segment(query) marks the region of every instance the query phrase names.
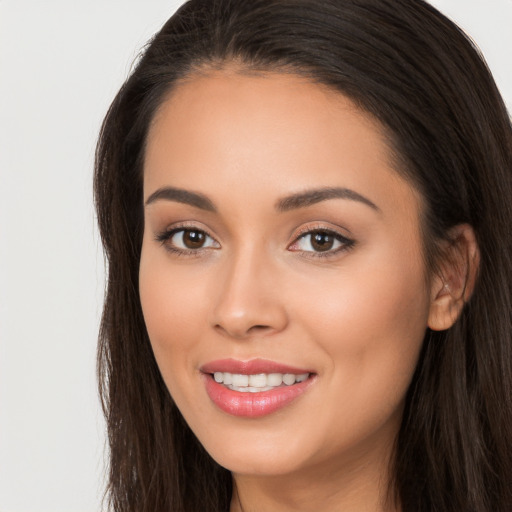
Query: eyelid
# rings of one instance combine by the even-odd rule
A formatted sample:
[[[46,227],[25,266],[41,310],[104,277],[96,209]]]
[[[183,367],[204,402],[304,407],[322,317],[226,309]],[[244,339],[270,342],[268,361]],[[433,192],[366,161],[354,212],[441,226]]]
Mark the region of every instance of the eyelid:
[[[295,234],[293,240],[286,248],[293,252],[301,253],[307,257],[315,258],[320,257],[326,258],[335,256],[339,253],[351,249],[355,244],[355,240],[346,236],[341,231],[349,231],[345,228],[337,227],[333,227],[324,223],[302,226]],[[209,231],[206,227],[200,226],[195,222],[185,221],[167,227],[163,230],[155,234],[155,240],[165,247],[169,251],[177,255],[190,256],[198,256],[203,252],[212,249],[220,249],[221,246],[218,240]],[[198,231],[203,233],[214,242],[214,246],[201,247],[193,249],[178,247],[168,242],[177,232],[188,231]],[[334,237],[341,245],[333,249],[328,249],[324,251],[306,250],[292,247],[303,238],[319,232],[325,233]]]
[[[163,230],[155,234],[155,240],[160,243],[170,252],[180,255],[197,255],[205,250],[216,249],[220,248],[220,244],[216,238],[211,234],[207,228],[200,226],[196,223],[186,222],[182,222],[167,227]],[[173,236],[182,231],[195,231],[202,232],[216,244],[215,248],[211,246],[204,247],[200,247],[196,249],[186,249],[174,246],[168,242]]]
[[[294,239],[298,239],[300,236],[314,232],[321,231],[331,233],[337,235],[348,240],[351,235],[351,231],[344,227],[331,224],[330,222],[314,222],[301,226],[294,234]]]
[[[319,258],[333,257],[342,252],[352,249],[355,244],[355,240],[341,233],[342,228],[336,228],[322,224],[316,224],[303,227],[294,235],[293,242],[288,246],[288,250],[302,253],[304,256],[314,258]],[[319,232],[325,233],[334,237],[342,245],[336,248],[323,251],[307,251],[300,249],[290,249],[295,245],[304,237]]]

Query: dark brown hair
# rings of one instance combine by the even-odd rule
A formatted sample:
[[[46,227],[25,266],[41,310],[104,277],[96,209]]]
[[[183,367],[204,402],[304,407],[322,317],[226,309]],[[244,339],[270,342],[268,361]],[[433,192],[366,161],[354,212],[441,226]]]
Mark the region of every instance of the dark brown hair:
[[[181,512],[228,511],[232,489],[231,474],[212,460],[186,425],[162,381],[144,324],[138,292],[138,272],[143,230],[142,171],[146,135],[155,112],[175,83],[199,69],[217,67],[235,60],[250,69],[300,73],[345,94],[384,125],[400,171],[421,193],[425,201],[424,236],[428,263],[434,264],[437,244],[455,224],[468,223],[474,227],[481,254],[480,270],[474,294],[454,326],[445,332],[427,332],[416,372],[408,392],[402,425],[396,443],[392,494],[405,512],[511,512],[512,502],[512,129],[506,109],[483,59],[468,38],[456,26],[428,4],[419,0],[192,0],[183,5],[150,42],[131,75],[117,95],[104,121],[97,149],[95,191],[98,220],[108,262],[108,282],[99,342],[98,367],[101,395],[107,421],[110,459],[107,495],[110,506],[116,512],[168,511]]]

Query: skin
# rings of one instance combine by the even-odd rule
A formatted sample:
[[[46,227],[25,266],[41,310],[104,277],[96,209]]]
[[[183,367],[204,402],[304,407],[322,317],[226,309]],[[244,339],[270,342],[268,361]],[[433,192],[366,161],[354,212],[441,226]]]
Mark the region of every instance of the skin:
[[[213,459],[232,471],[239,496],[234,495],[231,510],[258,511],[373,511],[398,510],[385,500],[392,446],[400,424],[405,394],[413,375],[426,328],[447,328],[457,316],[457,306],[441,280],[428,275],[423,262],[420,224],[422,201],[416,190],[395,171],[382,127],[343,95],[293,75],[244,73],[232,67],[195,75],[176,86],[157,113],[149,133],[144,170],[144,201],[162,187],[175,187],[207,196],[216,212],[160,196],[145,206],[145,229],[140,266],[140,293],[143,311],[154,353],[166,385],[186,420]],[[245,361],[259,357],[315,371],[316,379],[306,392],[286,407],[261,418],[239,418],[223,412],[208,398],[199,368],[207,362],[228,357]],[[348,188],[372,202],[376,207],[352,198],[333,198],[281,212],[275,206],[284,196],[327,187]],[[203,248],[180,250],[180,232],[162,241],[164,232],[185,226],[208,234]],[[326,229],[354,242],[337,242],[330,251],[315,253],[308,231]]]

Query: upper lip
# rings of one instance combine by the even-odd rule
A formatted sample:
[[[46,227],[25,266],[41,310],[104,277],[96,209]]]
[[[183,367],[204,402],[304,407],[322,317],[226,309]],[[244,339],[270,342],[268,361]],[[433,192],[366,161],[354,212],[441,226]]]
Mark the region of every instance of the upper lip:
[[[236,374],[251,375],[266,373],[273,373],[294,374],[299,375],[307,373],[314,373],[309,369],[294,367],[274,361],[257,358],[252,360],[244,361],[229,358],[220,360],[211,361],[201,366],[200,370],[204,373],[212,374],[216,372],[224,372]]]

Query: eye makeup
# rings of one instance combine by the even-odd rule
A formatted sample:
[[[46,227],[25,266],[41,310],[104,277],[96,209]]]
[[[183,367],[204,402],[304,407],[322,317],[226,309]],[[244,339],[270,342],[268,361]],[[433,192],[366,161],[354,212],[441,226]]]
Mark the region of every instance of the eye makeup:
[[[290,251],[299,253],[310,258],[325,258],[334,257],[353,248],[355,244],[355,240],[348,238],[337,231],[320,225],[301,229],[295,237],[294,241],[286,249]],[[168,252],[181,256],[200,256],[205,250],[220,249],[221,245],[208,231],[191,224],[182,224],[164,230],[156,234],[155,238]]]
[[[327,258],[337,256],[340,252],[344,252],[350,250],[355,245],[355,241],[346,237],[335,231],[319,227],[314,229],[309,228],[297,237],[288,250],[299,252],[309,257],[320,258]]]
[[[169,252],[179,256],[200,256],[204,250],[215,249],[220,249],[220,244],[204,229],[199,228],[195,225],[187,224],[183,224],[166,229],[156,234],[155,239],[158,242]]]

